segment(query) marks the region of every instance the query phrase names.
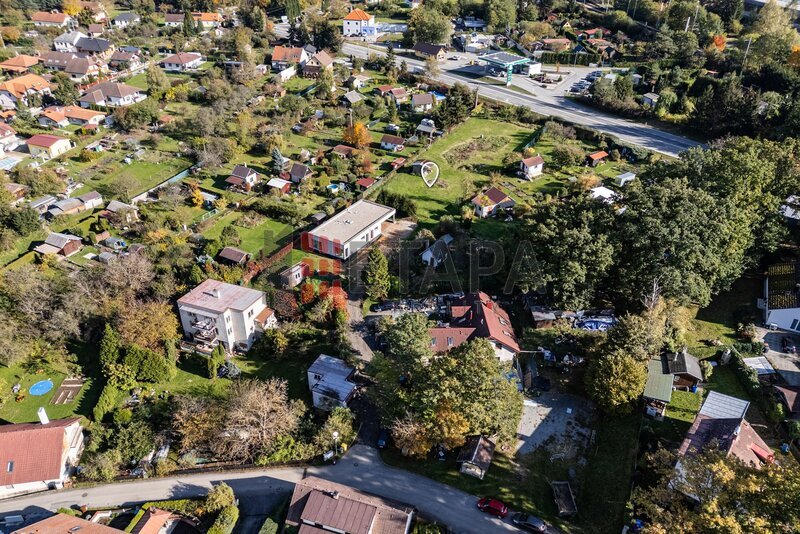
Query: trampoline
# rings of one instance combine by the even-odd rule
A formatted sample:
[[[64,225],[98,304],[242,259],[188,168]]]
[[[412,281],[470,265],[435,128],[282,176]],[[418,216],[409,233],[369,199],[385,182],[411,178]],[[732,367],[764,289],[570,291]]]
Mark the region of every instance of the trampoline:
[[[33,396],[41,396],[51,391],[54,385],[50,379],[46,379],[38,382],[32,385],[29,389],[29,394]]]

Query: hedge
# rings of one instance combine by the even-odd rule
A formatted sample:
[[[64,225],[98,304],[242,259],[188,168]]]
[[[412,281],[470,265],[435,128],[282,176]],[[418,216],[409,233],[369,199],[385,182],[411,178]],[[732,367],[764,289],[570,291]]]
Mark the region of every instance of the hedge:
[[[232,505],[223,509],[218,516],[213,524],[208,531],[208,534],[231,534],[239,518],[239,510],[237,506]]]
[[[115,387],[108,384],[106,384],[102,391],[100,396],[93,410],[93,419],[97,422],[102,422],[105,415],[115,409],[121,397],[122,392]]]
[[[178,499],[174,500],[152,501],[143,503],[137,513],[125,529],[124,532],[132,532],[149,508],[157,508],[177,513],[181,515],[190,516],[196,516],[203,503],[203,499]]]
[[[290,499],[288,495],[275,507],[260,529],[258,534],[277,534],[280,529],[280,525],[284,522]]]

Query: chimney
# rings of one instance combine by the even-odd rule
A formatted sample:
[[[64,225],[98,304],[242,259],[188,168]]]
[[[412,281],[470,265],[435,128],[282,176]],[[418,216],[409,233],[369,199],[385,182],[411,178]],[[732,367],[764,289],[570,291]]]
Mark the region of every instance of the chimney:
[[[216,298],[220,298],[220,293],[219,288],[215,288],[213,289],[212,290],[212,295]]]
[[[46,411],[44,407],[39,407],[37,414],[42,425],[47,425],[50,421],[46,413]]]

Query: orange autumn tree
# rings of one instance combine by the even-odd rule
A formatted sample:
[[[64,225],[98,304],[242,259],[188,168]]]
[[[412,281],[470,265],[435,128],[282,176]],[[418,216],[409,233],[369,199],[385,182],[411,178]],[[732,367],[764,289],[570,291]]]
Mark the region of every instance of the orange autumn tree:
[[[308,304],[314,301],[316,294],[316,290],[313,283],[307,281],[303,283],[300,289],[300,302],[303,304]]]
[[[344,134],[343,139],[346,143],[358,148],[362,148],[366,147],[370,144],[371,140],[370,134],[366,127],[362,122],[357,121],[346,128]]]

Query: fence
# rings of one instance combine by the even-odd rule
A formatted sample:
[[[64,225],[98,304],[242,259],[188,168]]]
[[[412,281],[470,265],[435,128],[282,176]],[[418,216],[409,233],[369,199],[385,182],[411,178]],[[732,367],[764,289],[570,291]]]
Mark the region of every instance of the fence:
[[[292,237],[292,239],[271,255],[265,258],[254,260],[248,263],[242,279],[244,284],[248,283],[256,276],[265,270],[275,265],[281,261],[295,249],[295,241]]]

